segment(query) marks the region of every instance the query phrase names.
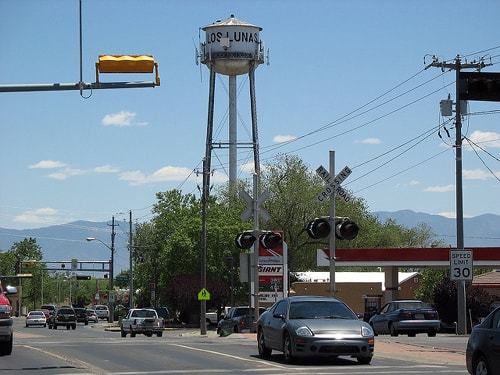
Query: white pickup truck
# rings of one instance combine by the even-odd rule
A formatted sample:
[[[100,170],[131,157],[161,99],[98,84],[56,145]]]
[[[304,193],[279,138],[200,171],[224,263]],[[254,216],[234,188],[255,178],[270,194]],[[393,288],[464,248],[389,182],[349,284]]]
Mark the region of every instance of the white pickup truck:
[[[121,337],[125,337],[129,332],[131,337],[135,337],[139,333],[150,337],[155,333],[158,337],[162,336],[164,325],[163,319],[158,317],[157,312],[153,309],[131,309],[124,318],[120,322]]]

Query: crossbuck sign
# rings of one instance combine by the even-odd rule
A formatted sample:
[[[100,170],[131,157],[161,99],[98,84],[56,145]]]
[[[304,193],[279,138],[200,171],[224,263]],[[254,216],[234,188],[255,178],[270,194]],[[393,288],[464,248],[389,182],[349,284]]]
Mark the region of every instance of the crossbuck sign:
[[[327,184],[324,190],[317,195],[317,201],[320,203],[324,202],[329,196],[335,192],[340,196],[348,203],[351,199],[345,190],[341,188],[340,184],[349,176],[352,172],[348,166],[344,167],[345,168],[334,177],[332,177],[329,173],[323,166],[319,166],[316,171],[316,172]]]

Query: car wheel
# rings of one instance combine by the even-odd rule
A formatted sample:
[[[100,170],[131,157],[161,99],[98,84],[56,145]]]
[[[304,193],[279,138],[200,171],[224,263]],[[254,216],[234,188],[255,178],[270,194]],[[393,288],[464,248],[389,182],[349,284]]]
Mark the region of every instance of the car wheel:
[[[26,324],[26,328],[30,327],[28,326],[30,325]]]
[[[54,324],[53,329],[57,330],[57,326],[58,325]]]
[[[271,357],[272,349],[266,347],[264,338],[264,334],[261,329],[259,329],[258,334],[258,348],[259,356],[263,359],[268,359]]]
[[[233,328],[233,332],[236,333],[240,332],[239,331],[238,325],[235,325]]]
[[[157,337],[162,337],[163,332],[157,332]]]
[[[398,336],[398,332],[397,331],[393,325],[394,324],[390,324],[389,327],[389,331],[391,336],[396,337]]]
[[[88,325],[89,322],[87,321],[86,320],[84,324],[87,325]]]
[[[485,357],[482,355],[478,357],[478,359],[474,362],[473,367],[473,375],[486,375],[491,374],[490,369]]]
[[[367,365],[371,363],[372,357],[373,356],[367,356],[369,357],[364,356],[362,357],[357,357],[357,360],[359,364],[363,365]]]
[[[148,332],[150,333],[146,333],[144,334],[148,337],[152,337],[152,333]]]
[[[74,324],[70,327],[74,330],[76,329],[76,324]]]
[[[0,355],[11,355],[13,346],[13,335],[11,335],[10,338],[10,340],[6,342],[0,342]]]
[[[289,334],[285,334],[283,341],[283,347],[284,359],[286,363],[293,363],[294,361],[293,351],[291,338],[290,338]]]
[[[43,326],[44,328],[47,327],[47,324],[44,324]]]
[[[372,322],[371,324],[370,322],[370,327],[371,327],[374,333],[374,336],[378,336],[378,334],[375,329]]]
[[[66,328],[68,330],[70,330],[70,325],[67,325]]]
[[[132,337],[136,337],[136,333],[135,332],[131,332],[130,335]]]
[[[127,335],[127,334],[122,328],[121,333],[121,337],[126,337]]]
[[[428,337],[434,337],[436,336],[436,332],[437,331],[434,330],[430,331],[427,333]]]

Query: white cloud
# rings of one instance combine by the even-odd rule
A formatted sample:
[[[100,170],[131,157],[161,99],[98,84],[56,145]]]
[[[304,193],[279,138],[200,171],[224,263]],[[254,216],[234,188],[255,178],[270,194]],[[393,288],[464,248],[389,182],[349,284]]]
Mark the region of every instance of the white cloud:
[[[119,172],[119,169],[114,167],[110,165],[103,165],[94,168],[94,172],[99,173],[115,173]]]
[[[59,180],[64,180],[70,177],[84,174],[87,172],[85,171],[80,169],[67,167],[57,172],[49,174],[48,177]]]
[[[147,125],[147,122],[141,122],[133,123],[137,113],[127,111],[121,111],[117,113],[109,114],[105,115],[101,122],[105,126],[114,126],[118,127],[137,126],[142,127]]]
[[[416,180],[413,180],[409,182],[410,187],[411,186],[415,186],[420,184],[420,182]]]
[[[26,211],[18,215],[14,218],[14,222],[30,224],[46,224],[54,222],[54,220],[58,211],[52,208],[47,207],[33,210]]]
[[[431,186],[424,189],[425,192],[431,192],[442,193],[454,191],[454,185],[450,184],[451,185],[439,186]]]
[[[29,169],[52,169],[65,167],[67,165],[64,163],[59,161],[49,160],[42,160],[37,163],[29,166]]]
[[[456,212],[451,212],[452,211],[448,212],[443,212],[437,213],[437,215],[442,216],[448,218],[455,219],[456,217]],[[465,218],[469,218],[474,217],[471,215],[463,214],[464,219]]]
[[[274,135],[273,141],[276,143],[283,143],[291,141],[297,139],[297,136],[291,135],[276,135],[275,137]]]
[[[126,171],[121,173],[119,179],[129,182],[132,185],[140,185],[153,183],[160,182],[171,181],[182,181],[186,179],[192,172],[192,170],[187,168],[181,167],[167,166],[162,168],[161,168],[151,174],[148,175],[139,170],[131,171]]]
[[[491,173],[489,171],[478,169],[474,169],[476,170],[463,170],[463,178],[467,180],[485,180],[493,177]]]
[[[360,141],[356,141],[356,143],[367,144],[375,145],[376,144],[380,144],[383,142],[378,138],[367,138]]]
[[[500,133],[492,132],[484,132],[479,130],[475,130],[468,138],[473,142],[476,143],[483,148],[500,148]],[[471,148],[465,139],[463,143],[467,149],[471,150]]]
[[[252,174],[254,173],[254,162],[252,161],[248,161],[250,162],[245,163],[240,166],[240,170],[245,173]],[[261,164],[261,171],[265,171],[267,168],[266,166]]]

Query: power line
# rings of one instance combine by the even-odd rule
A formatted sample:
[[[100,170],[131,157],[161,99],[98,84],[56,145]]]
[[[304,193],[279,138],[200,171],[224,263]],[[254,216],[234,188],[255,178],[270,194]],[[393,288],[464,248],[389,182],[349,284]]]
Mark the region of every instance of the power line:
[[[492,175],[492,176],[500,182],[500,178],[492,171],[481,157],[473,145],[467,137],[464,137],[467,141],[475,153],[482,163],[488,170]]]

